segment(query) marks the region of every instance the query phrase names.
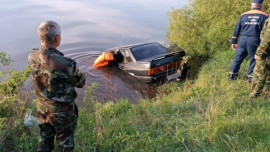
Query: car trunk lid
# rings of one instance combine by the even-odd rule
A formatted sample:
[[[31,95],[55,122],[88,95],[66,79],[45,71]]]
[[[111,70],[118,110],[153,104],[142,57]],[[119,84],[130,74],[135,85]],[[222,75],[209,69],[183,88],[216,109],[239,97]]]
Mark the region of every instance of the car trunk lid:
[[[176,52],[167,54],[162,56],[156,57],[151,59],[150,64],[148,71],[148,76],[153,75],[161,72],[165,72],[174,69],[179,69],[181,66],[183,56],[187,55],[186,54],[185,51],[180,51],[182,52]]]

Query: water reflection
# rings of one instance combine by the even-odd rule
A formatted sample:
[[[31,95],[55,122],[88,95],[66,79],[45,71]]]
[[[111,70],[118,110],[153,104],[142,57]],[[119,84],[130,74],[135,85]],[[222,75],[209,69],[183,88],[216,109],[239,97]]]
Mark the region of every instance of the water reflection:
[[[97,77],[101,77],[103,80],[101,85],[105,87],[103,88],[97,89],[96,92],[98,94],[100,93],[104,95],[106,99],[106,93],[103,91],[108,92],[108,97],[113,96],[115,99],[124,97],[128,99],[134,103],[134,102],[138,102],[138,99],[143,98],[150,98],[155,97],[156,89],[156,85],[147,83],[145,83],[133,77],[119,69],[115,66],[116,67],[105,67],[97,69],[102,73]]]
[[[151,41],[162,41],[166,40],[166,34],[168,18],[166,14],[173,7],[178,8],[186,4],[186,1],[171,0],[163,1],[161,0],[157,1],[153,0],[141,1],[107,0],[92,1],[86,0],[71,1],[63,0],[56,0],[52,1],[42,0],[37,1],[35,0],[1,0],[0,13],[0,17],[1,23],[6,23],[1,25],[0,31],[6,38],[1,38],[0,45],[2,49],[10,53],[27,52],[31,48],[39,46],[39,39],[37,35],[37,28],[41,21],[50,19],[58,22],[62,28],[62,44],[69,44],[84,43],[91,48],[91,44],[98,44],[101,48],[105,48],[132,43]]]

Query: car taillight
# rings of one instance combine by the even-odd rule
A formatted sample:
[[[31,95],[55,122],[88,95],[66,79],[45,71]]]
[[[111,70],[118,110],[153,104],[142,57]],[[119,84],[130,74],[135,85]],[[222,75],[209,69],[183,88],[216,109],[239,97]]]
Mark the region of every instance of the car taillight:
[[[149,68],[148,70],[148,74],[149,76],[163,71],[167,71],[169,69],[176,68],[180,68],[181,64],[181,61],[176,61],[178,62],[175,62],[168,64],[160,66],[153,68]]]

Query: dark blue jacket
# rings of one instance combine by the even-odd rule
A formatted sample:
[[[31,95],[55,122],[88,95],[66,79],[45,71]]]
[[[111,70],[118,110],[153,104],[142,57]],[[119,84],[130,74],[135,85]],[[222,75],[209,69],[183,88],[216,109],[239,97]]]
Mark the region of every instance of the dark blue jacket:
[[[260,33],[263,28],[264,23],[267,18],[268,18],[268,14],[258,9],[253,9],[251,10],[246,12],[242,14],[238,20],[236,25],[234,29],[233,35],[231,40],[231,44],[237,44],[237,38],[240,36],[244,36],[255,37],[260,38]]]

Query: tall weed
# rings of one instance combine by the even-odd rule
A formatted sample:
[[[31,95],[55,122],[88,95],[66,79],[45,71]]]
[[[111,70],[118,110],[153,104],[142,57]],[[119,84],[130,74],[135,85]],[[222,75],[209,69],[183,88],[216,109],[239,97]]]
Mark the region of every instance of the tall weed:
[[[30,75],[30,71],[27,66],[23,71],[19,72],[11,68],[12,63],[12,59],[4,52],[0,51],[0,59],[1,63],[0,65],[0,69],[2,69],[0,73],[0,133],[0,151],[29,151],[35,146],[28,141],[37,140],[35,135],[37,134],[36,129],[28,129],[24,127],[24,119],[25,113],[29,111],[31,107],[29,100],[30,92],[23,91],[23,85],[25,81]],[[24,144],[28,143],[30,144]]]

